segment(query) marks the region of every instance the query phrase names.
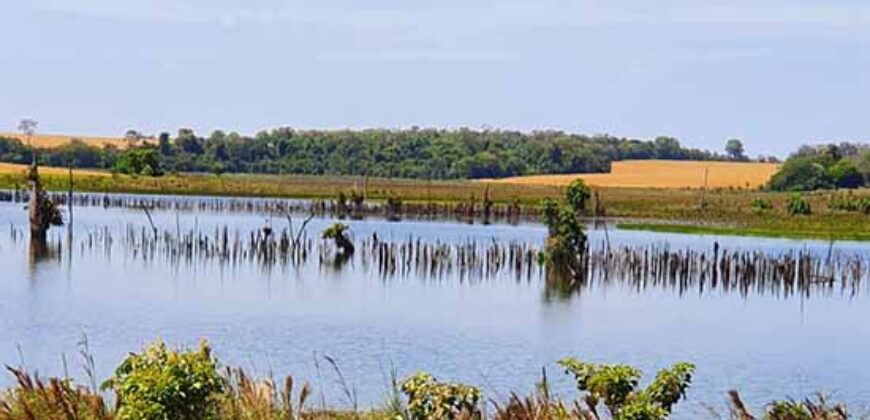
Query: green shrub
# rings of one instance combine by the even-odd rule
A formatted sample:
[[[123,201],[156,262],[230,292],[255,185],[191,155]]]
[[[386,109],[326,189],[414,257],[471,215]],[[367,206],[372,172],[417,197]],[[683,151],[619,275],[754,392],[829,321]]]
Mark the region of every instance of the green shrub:
[[[850,194],[848,195],[832,195],[828,202],[829,209],[833,211],[856,212],[866,214],[870,214],[870,198],[865,197],[859,198],[854,197]]]
[[[751,202],[751,207],[754,212],[760,214],[769,211],[773,209],[773,203],[768,199],[758,198],[754,198]]]
[[[329,240],[333,240],[336,246],[341,253],[349,255],[354,253],[355,248],[348,235],[349,230],[349,226],[342,223],[334,223],[325,229],[321,234],[322,239]]]
[[[431,419],[480,418],[481,414],[478,405],[481,395],[480,390],[474,387],[457,383],[440,383],[430,374],[421,372],[406,379],[402,385],[402,391],[408,398],[408,411],[412,419]]]
[[[795,193],[790,196],[787,203],[786,207],[788,214],[793,215],[810,215],[812,212],[811,207],[809,203],[801,194]]]
[[[576,179],[569,184],[566,190],[565,196],[567,203],[571,206],[575,213],[579,214],[585,211],[587,201],[591,198],[591,192],[582,179]]]
[[[831,166],[829,171],[836,187],[841,188],[858,188],[864,184],[864,176],[859,171],[854,164],[844,159]]]
[[[543,200],[542,221],[548,228],[548,236],[545,249],[539,255],[539,261],[547,265],[547,278],[548,284],[566,286],[580,284],[575,280],[580,280],[585,276],[586,268],[587,237],[580,216],[585,210],[585,205],[591,194],[589,188],[579,179],[572,182],[565,192],[565,199],[558,202],[550,199]]]
[[[769,188],[773,190],[784,191],[807,191],[821,189],[831,189],[835,184],[827,168],[812,157],[794,157],[787,160],[776,174],[774,174],[769,183]]]
[[[574,376],[578,390],[585,394],[582,400],[586,403],[589,412],[596,413],[598,404],[604,404],[615,420],[657,420],[667,418],[673,407],[683,397],[691,382],[695,366],[688,363],[679,363],[668,369],[660,371],[650,385],[643,389],[637,388],[642,373],[633,367],[625,365],[601,365],[583,362],[573,358],[567,358],[558,362],[568,373]]]
[[[148,146],[140,146],[125,150],[114,163],[113,170],[119,173],[134,175],[160,176],[164,173],[161,168],[160,156],[155,148]],[[145,170],[150,167],[149,173],[146,175]]]
[[[540,208],[541,206],[541,223],[548,227],[550,235],[555,235],[558,225],[560,210],[560,206],[558,202],[548,198],[541,201]]]
[[[116,371],[114,376],[103,384],[103,389],[111,389],[115,391],[119,406],[118,415],[119,419],[154,420],[175,419],[186,420],[217,419],[217,399],[225,387],[225,380],[217,373],[217,361],[212,357],[210,348],[206,341],[201,341],[197,350],[187,352],[170,350],[162,341],[148,346],[141,354],[132,354],[123,361]]]

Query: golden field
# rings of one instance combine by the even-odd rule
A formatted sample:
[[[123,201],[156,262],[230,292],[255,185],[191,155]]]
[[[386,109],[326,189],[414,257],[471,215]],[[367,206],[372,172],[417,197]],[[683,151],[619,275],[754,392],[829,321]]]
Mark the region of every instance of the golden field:
[[[664,160],[642,160],[613,162],[611,172],[604,174],[569,174],[524,176],[485,181],[485,182],[524,185],[538,185],[563,186],[578,178],[582,178],[589,186],[620,188],[702,188],[706,184],[708,188],[757,188],[766,183],[779,168],[779,164],[747,162],[670,161]]]
[[[27,165],[20,164],[4,163],[0,162],[0,174],[24,174],[27,168]],[[65,175],[69,172],[67,168],[51,167],[39,165],[39,173],[43,175]],[[103,176],[108,176],[108,173],[94,170],[88,170],[74,169],[74,175]]]
[[[127,142],[124,138],[84,136],[56,135],[52,134],[35,134],[31,140],[33,146],[40,148],[54,148],[68,143],[73,139],[77,139],[89,145],[100,147],[107,145],[113,145],[117,147],[127,147]],[[0,133],[0,137],[17,138],[26,144],[26,137],[20,133]]]

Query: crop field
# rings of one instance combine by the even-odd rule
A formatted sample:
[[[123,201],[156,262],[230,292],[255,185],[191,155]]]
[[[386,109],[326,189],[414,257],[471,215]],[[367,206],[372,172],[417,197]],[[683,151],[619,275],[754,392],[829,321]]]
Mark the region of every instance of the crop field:
[[[73,136],[69,135],[41,134],[35,134],[31,140],[33,146],[40,148],[54,148],[69,143],[72,139],[76,139],[93,146],[102,147],[107,145],[111,145],[122,148],[127,146],[127,142],[124,138],[118,137]],[[20,133],[4,133],[0,132],[0,137],[17,138],[26,143],[25,137]]]
[[[4,163],[0,162],[0,174],[5,175],[23,175],[27,169],[27,165],[20,164]],[[52,167],[39,165],[39,173],[42,175],[62,175],[66,176],[68,173],[68,168]],[[108,176],[110,173],[93,170],[88,170],[74,169],[74,175],[91,176]]]
[[[785,211],[791,193],[722,186],[708,181],[710,189],[690,188],[592,186],[608,217],[627,219],[623,228],[646,229],[676,232],[687,231],[690,222],[694,233],[724,233],[795,237],[830,238],[870,240],[866,213],[837,211],[829,205],[834,197],[870,198],[870,189],[842,191],[822,191],[803,194],[813,210],[811,216],[791,216]],[[538,206],[543,198],[558,198],[564,194],[564,185],[540,183],[485,182],[468,180],[436,181],[338,176],[181,174],[158,177],[135,177],[96,170],[75,170],[74,188],[78,191],[89,192],[303,198],[334,200],[340,192],[365,191],[367,198],[378,202],[394,196],[408,203],[475,203],[478,207],[485,196],[500,206],[515,203],[525,208]],[[0,168],[0,189],[21,188],[26,185],[25,173],[26,165],[1,163]],[[40,171],[44,188],[64,192],[68,187],[67,169],[41,166]],[[751,207],[754,200],[770,201],[772,210],[760,212]],[[720,171],[724,166],[745,165],[751,167],[757,165],[712,163]],[[620,167],[624,168],[634,162],[623,162]]]
[[[487,181],[495,183],[525,185],[540,185],[563,186],[578,178],[582,178],[588,185],[596,187],[629,188],[701,188],[705,186],[712,188],[735,188],[754,189],[766,183],[777,170],[780,165],[770,163],[649,160],[613,162],[610,174],[571,174],[523,176]]]

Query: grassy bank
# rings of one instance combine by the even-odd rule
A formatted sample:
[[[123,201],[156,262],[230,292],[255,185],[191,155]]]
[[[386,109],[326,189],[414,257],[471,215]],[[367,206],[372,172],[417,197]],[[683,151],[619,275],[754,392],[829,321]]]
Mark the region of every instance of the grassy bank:
[[[561,187],[541,186],[494,185],[489,186],[473,181],[431,181],[407,179],[364,178],[358,177],[283,175],[223,175],[197,174],[169,175],[161,177],[134,177],[123,175],[98,175],[83,173],[75,176],[75,190],[82,192],[100,192],[254,197],[307,198],[334,199],[340,191],[348,192],[365,188],[369,199],[382,200],[393,194],[408,202],[455,202],[466,201],[473,197],[480,201],[488,187],[490,198],[497,203],[509,203],[516,200],[525,205],[536,205],[542,198],[561,196]],[[68,185],[67,175],[50,172],[42,176],[45,187],[50,190],[65,191]],[[0,188],[9,189],[26,185],[22,173],[0,173]]]
[[[708,225],[674,224],[655,223],[618,223],[617,229],[669,233],[699,235],[711,235],[778,238],[795,239],[841,240],[860,241],[870,241],[870,233],[861,231],[851,232],[847,230],[830,231],[796,230],[786,227],[782,228],[750,227],[735,227]]]
[[[623,228],[673,232],[804,238],[870,240],[870,216],[855,212],[834,211],[827,206],[833,195],[845,193],[824,192],[810,193],[805,196],[812,209],[810,216],[789,216],[784,209],[790,194],[738,189],[716,189],[705,191],[697,189],[595,188],[609,217],[647,220],[651,222],[626,224]],[[517,203],[521,206],[537,206],[543,198],[557,198],[563,196],[563,186],[524,185],[470,181],[432,181],[374,178],[366,180],[360,177],[238,175],[185,174],[152,178],[82,172],[75,176],[75,190],[82,192],[91,192],[297,198],[334,199],[340,191],[366,190],[369,200],[384,200],[393,194],[405,202],[459,203],[474,200],[479,204],[485,193],[497,204]],[[54,171],[46,171],[42,181],[48,190],[65,191],[68,186],[67,175]],[[26,184],[22,174],[15,171],[0,172],[0,189],[23,188]],[[769,201],[773,208],[760,213],[750,205],[754,199]],[[851,191],[851,197],[870,197],[870,189]]]
[[[695,372],[694,364],[682,362],[661,370],[641,387],[643,372],[629,365],[611,365],[591,363],[571,357],[560,360],[556,366],[576,382],[577,393],[564,399],[550,390],[546,372],[532,395],[486,396],[481,388],[461,383],[440,381],[428,373],[419,372],[399,381],[394,372],[381,408],[359,409],[355,389],[348,386],[337,364],[329,357],[323,357],[334,369],[346,399],[344,408],[334,409],[327,404],[322,387],[297,382],[291,375],[277,381],[271,377],[259,380],[248,376],[242,370],[221,365],[205,340],[195,350],[174,350],[159,341],[136,353],[131,353],[116,369],[114,375],[98,386],[91,374],[90,385],[77,384],[69,378],[41,378],[22,369],[7,368],[18,383],[0,393],[0,420],[52,420],[57,419],[110,420],[118,419],[249,420],[350,419],[427,420],[431,419],[556,420],[597,420],[605,418],[649,420],[666,420],[690,390]],[[849,418],[845,405],[827,403],[823,397],[816,399],[777,401],[768,404],[763,418],[772,420],[817,419],[839,420]],[[731,418],[743,420],[754,418],[736,391],[729,391]],[[86,372],[93,372],[93,358],[83,349]]]

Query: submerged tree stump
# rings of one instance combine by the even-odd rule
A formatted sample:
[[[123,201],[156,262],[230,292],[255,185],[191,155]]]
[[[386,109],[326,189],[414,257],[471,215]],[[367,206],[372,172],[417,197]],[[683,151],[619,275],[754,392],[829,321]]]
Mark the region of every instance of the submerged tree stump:
[[[51,226],[59,226],[63,225],[62,215],[53,201],[47,197],[41,186],[36,159],[34,159],[27,173],[27,178],[30,185],[29,210],[29,222],[30,226],[31,240],[43,244],[46,242],[47,232]]]

